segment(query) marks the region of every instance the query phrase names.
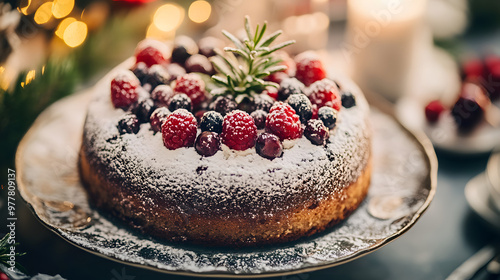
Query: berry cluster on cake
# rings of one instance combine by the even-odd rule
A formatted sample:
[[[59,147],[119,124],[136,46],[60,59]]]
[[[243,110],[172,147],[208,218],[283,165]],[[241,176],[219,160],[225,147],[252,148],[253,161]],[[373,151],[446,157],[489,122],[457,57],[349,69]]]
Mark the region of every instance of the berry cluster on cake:
[[[265,36],[266,24],[252,32],[247,18],[245,24],[247,37],[239,39],[227,32],[222,32],[235,46],[222,48],[223,42],[209,36],[196,43],[186,35],[176,38],[172,45],[148,39],[138,44],[133,60],[115,69],[96,86],[96,94],[88,109],[80,155],[80,173],[91,200],[97,207],[104,209],[147,234],[170,240],[212,245],[233,246],[259,245],[289,241],[321,231],[344,219],[359,206],[368,191],[370,176],[370,134],[367,103],[359,89],[350,80],[329,78],[322,61],[316,53],[308,51],[292,57],[282,50],[294,41],[272,44],[281,31]]]

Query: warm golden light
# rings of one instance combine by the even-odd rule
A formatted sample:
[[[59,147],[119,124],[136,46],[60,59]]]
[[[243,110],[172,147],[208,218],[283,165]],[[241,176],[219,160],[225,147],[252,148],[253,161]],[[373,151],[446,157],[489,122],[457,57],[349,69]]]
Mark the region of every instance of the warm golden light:
[[[26,85],[30,83],[35,79],[36,75],[36,71],[34,70],[30,70],[26,75],[26,81],[25,83]]]
[[[31,0],[28,0],[28,3],[26,4],[27,5],[21,8],[18,8],[19,11],[25,15],[28,15],[28,10],[31,4]]]
[[[190,6],[188,11],[188,15],[191,20],[196,23],[201,23],[207,21],[211,14],[211,5],[207,1],[201,0],[200,0],[193,2]]]
[[[165,4],[158,9],[155,14],[153,20],[154,25],[160,30],[166,32],[174,30],[178,28],[183,21],[185,12],[183,8],[173,4]]]
[[[77,21],[70,23],[65,30],[63,35],[63,39],[66,44],[71,47],[76,47],[82,44],[86,38],[87,34],[87,25],[84,23],[80,21]]]
[[[68,15],[73,10],[74,6],[74,0],[54,0],[52,8],[52,13],[55,18],[62,18]]]
[[[39,7],[35,13],[34,17],[34,21],[38,24],[42,24],[46,23],[51,19],[52,15],[52,10],[53,2],[46,2]]]
[[[62,39],[63,39],[65,31],[70,24],[76,21],[76,19],[72,17],[67,17],[69,18],[65,18],[58,26],[55,32],[55,35]]]

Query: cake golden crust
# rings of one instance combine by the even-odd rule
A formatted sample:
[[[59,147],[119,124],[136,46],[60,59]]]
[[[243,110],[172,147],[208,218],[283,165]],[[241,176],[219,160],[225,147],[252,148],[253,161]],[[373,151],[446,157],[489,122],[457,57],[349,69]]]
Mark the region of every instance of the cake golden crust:
[[[129,189],[129,186],[115,184],[102,177],[100,172],[92,167],[86,157],[83,148],[80,153],[80,172],[85,186],[93,203],[98,207],[106,210],[143,232],[153,236],[174,241],[187,241],[191,243],[214,246],[243,246],[273,244],[291,241],[320,232],[334,225],[343,220],[358,207],[367,194],[370,182],[371,167],[369,163],[356,181],[325,198],[320,200],[312,199],[305,199],[297,207],[284,210],[276,215],[269,216],[263,215],[257,215],[251,219],[236,215],[225,218],[215,215],[199,215],[195,209],[186,214],[186,210],[177,211],[170,207],[162,207],[167,201],[151,203]]]

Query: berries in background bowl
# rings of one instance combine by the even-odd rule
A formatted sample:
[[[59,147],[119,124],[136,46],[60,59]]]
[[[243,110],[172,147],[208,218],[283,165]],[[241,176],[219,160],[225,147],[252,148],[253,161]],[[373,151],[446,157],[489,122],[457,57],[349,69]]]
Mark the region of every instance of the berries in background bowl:
[[[224,116],[237,108],[237,106],[236,102],[229,97],[225,96],[219,96],[209,105],[209,109],[218,112]]]
[[[173,150],[183,147],[193,147],[196,138],[197,128],[197,122],[194,116],[188,111],[184,109],[179,109],[169,114],[162,126],[162,135],[164,144],[168,149]]]
[[[199,154],[206,157],[213,156],[220,148],[220,139],[219,134],[215,132],[205,131],[198,135],[198,136],[195,142],[195,148],[198,153]]]
[[[491,103],[484,88],[480,84],[473,82],[465,82],[462,86],[461,92],[459,98],[453,107],[451,113],[460,131],[465,133],[470,131],[477,126],[483,118],[485,111]]]
[[[149,122],[150,118],[151,115],[156,108],[156,107],[152,99],[147,98],[140,101],[133,106],[132,111],[137,117],[140,122],[143,123]]]
[[[243,111],[239,110],[235,110],[225,115],[223,123],[223,128],[221,136],[222,142],[230,148],[236,150],[245,150],[251,148],[255,145],[255,141],[257,137],[257,128],[251,116],[247,113]]]
[[[165,106],[165,107],[169,105],[170,100],[174,95],[173,89],[170,86],[166,85],[160,85],[155,88],[151,94],[151,97],[155,103],[158,107]]]
[[[313,51],[307,51],[300,54],[295,57],[296,68],[296,72],[295,77],[307,86],[311,85],[315,82],[326,78],[326,71],[321,60],[320,60],[318,55]]]
[[[429,103],[425,108],[425,115],[428,122],[432,123],[436,123],[444,110],[445,109],[442,103],[438,100],[434,100]]]
[[[165,107],[160,107],[156,109],[155,109],[151,115],[150,118],[150,122],[152,130],[155,132],[161,131],[161,128],[166,119],[171,112]]]
[[[118,129],[120,134],[137,134],[140,128],[140,123],[136,116],[133,114],[129,113],[127,114],[126,114],[119,120],[118,125]]]
[[[261,133],[257,138],[255,146],[257,153],[263,157],[271,160],[282,155],[283,151],[283,146],[280,140],[276,135],[269,133]]]
[[[168,108],[172,112],[178,109],[185,109],[189,111],[192,111],[192,106],[191,99],[185,94],[181,93],[179,94],[175,94],[170,100]]]
[[[472,58],[474,59],[469,59],[463,62],[461,66],[461,76],[462,80],[464,80],[468,78],[475,78],[487,76],[485,74],[485,66],[482,60],[478,58]]]
[[[172,53],[172,59],[171,57],[172,62],[178,63],[182,65],[184,65],[184,64],[189,57],[197,53],[198,53],[198,47],[194,40],[192,38],[182,35],[184,36],[179,36],[174,39],[174,47]]]
[[[169,57],[168,47],[163,43],[159,41],[151,39],[146,39],[138,43],[135,51],[136,63],[143,62],[149,67],[156,64],[164,64],[168,62]]]
[[[350,108],[355,106],[356,105],[356,101],[354,95],[350,92],[344,91],[341,96],[341,102],[343,107],[346,108]]]
[[[280,86],[278,90],[278,100],[281,101],[287,100],[287,98],[294,94],[299,94],[303,93],[305,88],[304,84],[295,78],[287,78],[283,80],[282,80],[280,84]]]
[[[302,123],[306,123],[312,116],[312,105],[310,101],[306,95],[302,94],[293,94],[288,98],[286,102],[294,109],[296,113],[299,117]]]
[[[317,145],[325,145],[329,137],[329,131],[326,126],[325,126],[321,120],[309,120],[304,131],[304,134],[307,139],[311,141],[312,144]]]
[[[265,127],[266,120],[267,116],[268,113],[266,111],[262,110],[256,110],[249,115],[252,117],[257,128],[258,129],[264,129]]]
[[[312,104],[316,104],[320,108],[324,106],[330,106],[336,110],[340,110],[341,106],[341,99],[338,87],[334,82],[328,79],[324,79],[319,81],[314,82],[308,89],[309,93],[309,98]]]
[[[161,85],[169,83],[170,79],[170,75],[167,71],[165,67],[161,65],[154,65],[149,68],[149,69],[147,74],[142,81],[143,85],[149,84],[151,86],[151,90],[155,89],[158,85]]]
[[[201,102],[205,100],[205,83],[198,74],[192,73],[187,74],[177,78],[173,90],[177,93],[183,93],[187,95],[191,100],[193,108],[197,108],[201,103]]]
[[[200,125],[200,129],[203,131],[215,132],[219,134],[222,132],[223,118],[223,116],[219,113],[215,111],[209,111],[205,113],[204,113],[202,119],[201,117]]]
[[[325,126],[329,129],[333,129],[335,127],[337,119],[337,112],[336,110],[332,108],[327,106],[322,106],[318,111],[318,119],[322,121]]]
[[[132,72],[128,70],[120,71],[111,82],[111,99],[113,104],[115,108],[120,108],[125,109],[127,108],[138,100],[138,88],[141,86],[139,81]]]
[[[197,72],[209,75],[213,74],[214,70],[212,65],[211,63],[206,56],[199,54],[194,54],[186,60],[185,65],[185,69],[189,72]]]
[[[302,135],[302,129],[300,120],[294,109],[287,104],[282,102],[277,102],[271,109],[266,119],[266,132],[272,133],[279,137],[281,141],[287,139],[291,139],[289,140],[300,138]]]

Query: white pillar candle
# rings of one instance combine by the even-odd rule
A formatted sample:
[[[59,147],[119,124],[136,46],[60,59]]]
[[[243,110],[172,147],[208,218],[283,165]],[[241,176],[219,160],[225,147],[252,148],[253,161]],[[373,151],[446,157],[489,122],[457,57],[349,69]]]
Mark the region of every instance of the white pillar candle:
[[[384,95],[394,101],[405,92],[409,70],[412,64],[415,50],[415,44],[423,25],[423,18],[427,0],[348,0],[348,22],[347,39],[342,49],[344,55],[351,65],[352,77],[363,89],[377,92]]]

